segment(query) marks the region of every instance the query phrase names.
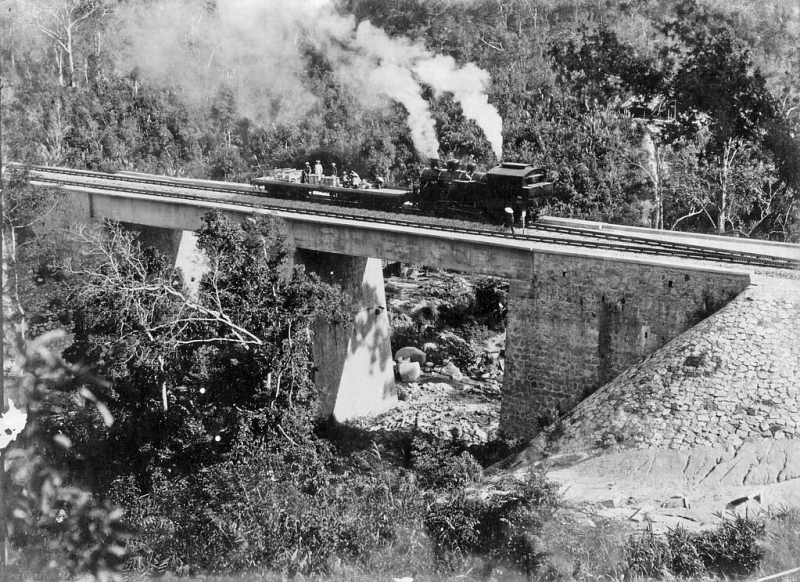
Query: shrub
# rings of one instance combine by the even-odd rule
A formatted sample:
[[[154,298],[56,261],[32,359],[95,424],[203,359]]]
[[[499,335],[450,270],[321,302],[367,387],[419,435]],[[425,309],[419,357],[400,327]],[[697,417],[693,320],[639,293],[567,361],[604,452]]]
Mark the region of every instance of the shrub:
[[[396,350],[406,346],[412,346],[421,348],[428,340],[425,334],[426,328],[423,323],[418,324],[413,322],[410,317],[404,314],[397,315],[391,310],[389,314],[390,319],[391,335],[390,339],[392,347]]]
[[[333,460],[324,444],[318,441],[271,443],[250,433],[243,426],[237,445],[225,461],[200,470],[197,475],[158,481],[151,494],[128,505],[130,525],[140,532],[129,543],[129,549],[136,557],[130,568],[149,573],[163,563],[180,574],[198,571],[228,572],[259,567],[293,574],[330,573],[338,561],[363,562],[377,549],[393,541],[398,529],[420,520],[423,512],[423,498],[412,481],[403,474],[384,469],[378,461],[364,462],[363,453],[357,453],[351,462],[337,458],[337,473],[329,469]]]
[[[767,524],[766,543],[764,544],[765,556],[762,565],[766,572],[772,572],[790,569],[796,565],[797,550],[800,546],[800,507],[784,507],[774,512]]]
[[[434,539],[436,559],[440,566],[447,568],[453,568],[459,561],[481,546],[480,526],[483,509],[481,502],[477,499],[466,494],[462,488],[448,498],[444,498],[435,502],[428,508],[425,518],[425,527]]]
[[[698,548],[703,555],[706,566],[709,570],[727,575],[749,574],[755,570],[764,555],[764,551],[759,540],[764,537],[766,528],[763,522],[738,516],[734,520],[725,519],[717,529],[703,534],[698,539]]]
[[[471,454],[460,449],[452,443],[419,437],[415,437],[412,441],[412,466],[416,473],[420,483],[423,487],[441,491],[454,490],[478,482],[482,470],[480,465]]]
[[[492,329],[502,329],[505,325],[508,308],[508,282],[492,277],[482,277],[475,283],[473,310],[475,318],[484,321],[487,326]]]
[[[666,536],[666,541],[668,549],[669,563],[669,567],[670,571],[679,576],[690,577],[698,577],[706,574],[706,568],[699,545],[694,542],[696,538],[685,529],[679,526],[673,530],[669,531]]]
[[[668,545],[662,540],[656,536],[650,527],[643,534],[629,538],[625,546],[625,553],[629,571],[632,575],[653,578],[660,577],[668,571],[670,562]]]
[[[429,348],[426,352],[433,361],[438,362],[450,361],[463,371],[469,371],[474,369],[480,365],[482,357],[482,353],[478,347],[450,332],[440,332],[436,337],[433,343],[434,347]]]
[[[740,517],[731,520],[725,519],[716,530],[694,534],[680,528],[671,531],[661,540],[650,530],[638,537],[631,537],[626,545],[626,560],[631,574],[651,577],[660,577],[666,574],[697,577],[712,573],[724,576],[752,573],[763,557],[764,551],[759,541],[765,534],[765,526],[762,522]]]
[[[558,484],[548,481],[542,472],[532,470],[524,482],[514,484],[509,490],[500,491],[496,490],[480,496],[459,489],[447,498],[439,500],[431,505],[425,518],[425,525],[435,542],[435,554],[440,564],[446,567],[451,566],[458,557],[474,554],[486,559],[489,570],[495,562],[505,562],[531,575],[535,572],[544,561],[545,556],[537,535],[559,506]]]

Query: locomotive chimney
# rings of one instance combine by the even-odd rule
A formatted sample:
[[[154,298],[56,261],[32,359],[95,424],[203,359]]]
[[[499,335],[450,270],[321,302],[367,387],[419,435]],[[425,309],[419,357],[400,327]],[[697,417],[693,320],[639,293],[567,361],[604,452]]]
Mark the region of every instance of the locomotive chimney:
[[[453,172],[457,171],[459,169],[460,165],[460,164],[459,160],[455,159],[451,159],[447,161],[447,167],[448,171]]]
[[[438,169],[439,161],[437,158],[429,158],[429,164],[431,169],[434,170]]]

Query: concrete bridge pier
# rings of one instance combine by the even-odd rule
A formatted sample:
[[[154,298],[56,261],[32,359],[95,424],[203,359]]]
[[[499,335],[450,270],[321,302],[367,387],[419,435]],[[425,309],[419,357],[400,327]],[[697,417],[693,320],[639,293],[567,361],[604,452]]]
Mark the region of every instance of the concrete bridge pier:
[[[381,260],[297,248],[294,259],[309,271],[317,273],[325,283],[338,283],[351,298],[350,311],[352,318],[348,325],[321,323],[316,326],[313,348],[313,356],[316,372],[315,381],[320,393],[320,416],[333,416],[339,420],[382,413],[397,404],[390,336],[390,329],[386,304]]]
[[[390,329],[386,304],[381,260],[300,249],[296,249],[294,259],[326,282],[339,284],[350,297],[352,318],[347,325],[320,323],[314,331],[313,355],[316,371],[315,380],[320,393],[320,416],[334,416],[339,420],[380,413],[397,404],[391,346],[389,340]],[[187,286],[195,292],[204,271],[204,266],[196,246],[196,236],[193,232],[133,224],[121,223],[126,228],[138,233],[138,239],[142,245],[156,248],[183,270]]]
[[[179,230],[119,222],[125,229],[137,233],[139,242],[142,247],[153,247],[163,254],[174,266],[181,269],[183,273],[185,284],[192,293],[196,294],[198,290],[200,281],[207,268],[205,257],[199,251],[197,247],[197,235],[192,231]]]

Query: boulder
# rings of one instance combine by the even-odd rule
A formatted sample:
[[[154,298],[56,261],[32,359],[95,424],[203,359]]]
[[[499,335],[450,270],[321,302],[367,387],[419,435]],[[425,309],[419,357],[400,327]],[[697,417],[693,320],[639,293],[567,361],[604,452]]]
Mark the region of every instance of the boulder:
[[[415,362],[402,362],[397,365],[397,372],[402,382],[412,382],[420,378],[421,372],[419,363]]]
[[[398,350],[395,355],[395,362],[400,363],[406,361],[418,363],[420,366],[424,366],[426,362],[426,356],[425,352],[417,348],[408,346],[410,347],[404,347]]]
[[[443,374],[451,377],[454,381],[459,381],[463,379],[463,375],[458,368],[451,361],[439,371]]]

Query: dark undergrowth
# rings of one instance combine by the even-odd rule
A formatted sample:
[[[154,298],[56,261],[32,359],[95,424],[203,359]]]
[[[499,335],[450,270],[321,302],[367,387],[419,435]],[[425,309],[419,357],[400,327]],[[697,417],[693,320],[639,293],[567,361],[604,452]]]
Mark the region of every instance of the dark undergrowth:
[[[791,508],[760,519],[730,518],[713,530],[697,534],[678,529],[661,536],[650,531],[634,534],[622,523],[578,512],[563,505],[556,485],[535,469],[520,479],[487,484],[479,460],[457,443],[412,434],[380,447],[367,433],[345,425],[328,424],[319,430],[326,437],[303,445],[288,443],[278,451],[243,433],[241,443],[224,462],[178,480],[161,474],[146,494],[129,480],[115,483],[113,498],[126,509],[125,522],[132,534],[128,539],[126,569],[131,575],[213,581],[220,580],[389,580],[411,576],[415,582],[447,580],[581,580],[751,578],[793,567],[800,541],[800,513]]]

